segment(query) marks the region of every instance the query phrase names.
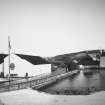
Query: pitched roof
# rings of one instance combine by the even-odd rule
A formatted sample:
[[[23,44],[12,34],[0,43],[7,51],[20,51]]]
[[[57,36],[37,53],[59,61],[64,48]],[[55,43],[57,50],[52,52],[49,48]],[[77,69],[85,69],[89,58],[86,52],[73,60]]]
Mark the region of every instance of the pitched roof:
[[[8,54],[0,54],[0,64],[4,62],[4,58],[8,56]]]
[[[43,58],[39,56],[28,55],[22,54],[14,54],[20,57],[21,58],[26,60],[34,65],[43,64],[49,64],[49,62]]]

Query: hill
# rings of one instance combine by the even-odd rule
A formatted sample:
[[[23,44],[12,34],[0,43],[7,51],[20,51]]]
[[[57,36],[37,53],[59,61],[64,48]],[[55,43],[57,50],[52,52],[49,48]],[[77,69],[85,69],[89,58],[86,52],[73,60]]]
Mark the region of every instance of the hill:
[[[59,65],[64,64],[69,67],[70,65],[71,68],[75,68],[77,64],[78,65],[99,65],[99,61],[101,54],[101,52],[104,52],[104,50],[87,50],[85,51],[78,52],[74,53],[71,53],[59,55],[49,58],[47,58],[48,61],[53,64]]]

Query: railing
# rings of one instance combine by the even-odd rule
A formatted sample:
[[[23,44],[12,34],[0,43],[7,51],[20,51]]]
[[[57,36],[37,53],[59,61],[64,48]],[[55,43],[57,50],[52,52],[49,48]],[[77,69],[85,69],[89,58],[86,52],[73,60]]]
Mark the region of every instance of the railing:
[[[69,72],[62,74],[57,75],[53,74],[48,75],[44,76],[42,76],[42,77],[38,79],[34,79],[32,78],[28,80],[27,78],[25,81],[24,81],[17,83],[19,82],[15,83],[11,84],[12,83],[9,84],[0,86],[0,92],[9,91],[17,90],[22,89],[26,89],[24,88],[30,87],[36,89],[37,89],[44,86],[52,83],[58,80],[68,76],[72,74],[77,73],[76,69],[75,71]]]

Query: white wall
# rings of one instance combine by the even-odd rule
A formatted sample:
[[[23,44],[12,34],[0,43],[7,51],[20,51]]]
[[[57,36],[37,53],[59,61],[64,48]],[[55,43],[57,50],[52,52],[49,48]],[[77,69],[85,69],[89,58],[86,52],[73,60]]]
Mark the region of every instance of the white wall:
[[[30,63],[25,60],[20,58],[20,57],[17,56],[12,54],[11,57],[11,63],[14,63],[15,65],[15,69],[10,71],[12,72],[10,73],[14,73],[19,75],[20,76],[25,76],[26,71],[27,72],[29,76],[38,75],[45,73],[51,73],[51,64],[36,65],[34,65]],[[4,71],[5,75],[9,73],[8,66],[8,57],[6,57],[4,61]],[[2,71],[2,63],[0,66],[0,71]]]
[[[100,62],[100,67],[105,67],[105,57],[101,57]]]

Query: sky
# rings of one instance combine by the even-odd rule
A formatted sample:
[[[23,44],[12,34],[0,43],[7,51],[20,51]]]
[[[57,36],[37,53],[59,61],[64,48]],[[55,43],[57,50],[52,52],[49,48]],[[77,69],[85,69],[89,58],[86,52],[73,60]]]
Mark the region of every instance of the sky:
[[[39,56],[47,57],[48,56],[53,56],[61,54],[76,52],[86,50],[101,49],[105,49],[105,0],[0,0],[0,53],[8,53],[8,36],[10,36],[11,42],[11,52]]]

